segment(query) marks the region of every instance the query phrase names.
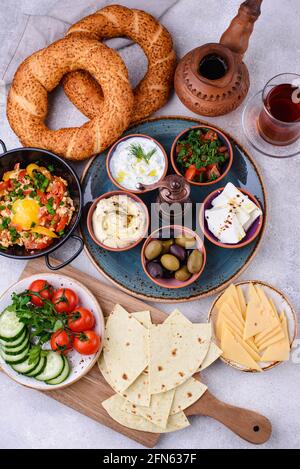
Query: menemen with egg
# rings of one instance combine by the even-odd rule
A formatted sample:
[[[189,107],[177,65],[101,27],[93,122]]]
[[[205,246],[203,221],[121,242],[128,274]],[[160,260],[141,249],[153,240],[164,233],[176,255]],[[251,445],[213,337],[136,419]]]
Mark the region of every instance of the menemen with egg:
[[[12,171],[5,172],[0,183],[0,248],[4,250],[14,245],[24,246],[28,250],[37,250],[44,249],[51,245],[54,239],[64,236],[64,231],[70,222],[75,208],[72,200],[69,195],[67,182],[60,177],[54,175],[54,169],[51,165],[47,168],[34,164],[29,164],[25,169],[21,169],[18,162]]]

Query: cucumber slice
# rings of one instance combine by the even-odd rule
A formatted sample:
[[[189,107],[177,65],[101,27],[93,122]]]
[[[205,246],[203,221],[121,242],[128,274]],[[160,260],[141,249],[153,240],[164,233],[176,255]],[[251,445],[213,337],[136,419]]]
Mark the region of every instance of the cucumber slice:
[[[34,377],[39,374],[43,372],[46,366],[46,363],[47,361],[45,356],[40,356],[40,359],[37,366],[31,371],[25,374],[27,375],[25,376]]]
[[[62,371],[58,377],[45,381],[47,384],[51,385],[55,385],[60,384],[65,381],[68,377],[70,373],[70,366],[68,361],[66,357],[63,356],[64,363],[64,367]]]
[[[0,339],[9,342],[13,341],[19,337],[23,332],[26,326],[21,322],[14,311],[4,310],[0,316]]]
[[[21,374],[25,374],[31,372],[36,369],[36,368],[39,363],[39,358],[34,362],[29,364],[29,356],[25,361],[18,364],[12,364],[11,367],[17,372]]]
[[[44,371],[35,377],[38,380],[43,381],[47,381],[55,378],[59,376],[62,371],[64,367],[64,361],[61,355],[56,352],[52,351],[49,351],[46,358],[47,358],[47,362]]]
[[[12,347],[3,346],[1,347],[5,354],[10,355],[16,355],[22,352],[28,347],[29,341],[29,335],[27,335],[24,341],[20,344],[18,346]]]
[[[29,334],[27,328],[25,328],[22,334],[16,339],[12,341],[0,340],[0,345],[4,346],[7,348],[15,347],[21,344]]]
[[[0,351],[0,354],[7,364],[18,364],[23,362],[27,359],[29,350],[30,349],[30,345],[28,344],[27,348],[21,353],[14,355],[9,355],[4,352],[2,348]]]

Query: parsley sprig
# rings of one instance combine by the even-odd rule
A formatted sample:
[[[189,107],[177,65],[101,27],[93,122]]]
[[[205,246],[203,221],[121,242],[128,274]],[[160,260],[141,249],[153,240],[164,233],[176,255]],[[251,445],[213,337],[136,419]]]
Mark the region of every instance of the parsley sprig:
[[[36,337],[36,344],[41,346],[49,340],[53,332],[66,325],[67,321],[67,315],[63,313],[58,315],[52,302],[41,297],[38,293],[27,290],[20,294],[12,293],[12,302],[8,309],[10,311],[14,311],[21,322],[30,327],[32,337]],[[43,307],[37,307],[30,303],[30,294],[33,294],[43,300]]]

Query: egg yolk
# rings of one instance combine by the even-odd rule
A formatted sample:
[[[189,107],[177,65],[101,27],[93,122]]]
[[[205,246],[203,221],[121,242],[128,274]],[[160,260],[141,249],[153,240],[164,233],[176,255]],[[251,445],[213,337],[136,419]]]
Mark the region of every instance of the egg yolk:
[[[13,203],[12,210],[13,214],[12,221],[13,224],[24,230],[30,230],[34,225],[38,223],[39,207],[38,203],[34,200],[30,199],[18,199]]]

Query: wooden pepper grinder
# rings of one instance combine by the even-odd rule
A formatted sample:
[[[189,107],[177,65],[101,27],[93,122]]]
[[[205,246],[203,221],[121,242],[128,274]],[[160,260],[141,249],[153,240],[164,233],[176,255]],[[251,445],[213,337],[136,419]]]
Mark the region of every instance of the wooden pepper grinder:
[[[253,31],[254,24],[260,15],[262,0],[246,0],[240,7],[238,13],[222,36],[219,43],[209,43],[192,50],[182,58],[176,69],[174,84],[177,95],[184,105],[197,114],[207,116],[214,116],[223,115],[232,111],[240,105],[247,95],[250,84],[248,69],[243,61],[243,57],[248,47],[250,37]]]

